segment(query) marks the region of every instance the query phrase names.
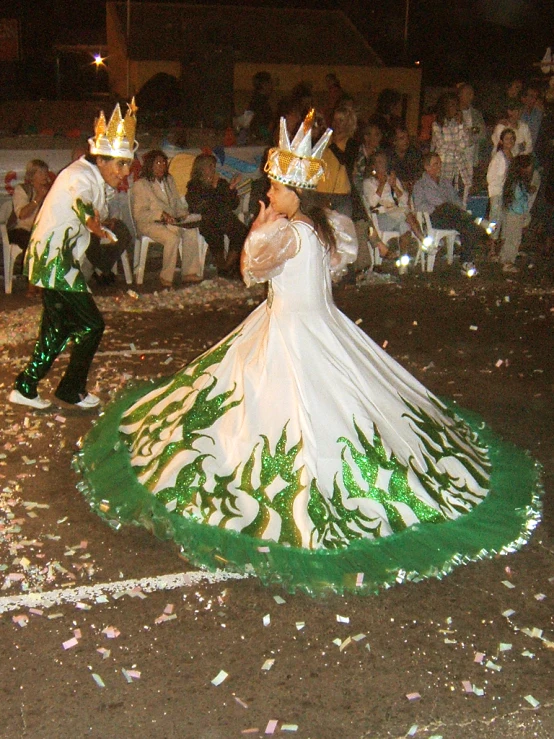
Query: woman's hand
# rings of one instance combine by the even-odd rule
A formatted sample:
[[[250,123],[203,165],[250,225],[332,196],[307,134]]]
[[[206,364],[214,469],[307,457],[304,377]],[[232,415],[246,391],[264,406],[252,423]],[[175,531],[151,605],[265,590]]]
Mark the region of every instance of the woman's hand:
[[[166,224],[170,225],[174,225],[176,221],[176,220],[173,216],[168,213],[164,211],[163,210],[161,220]]]
[[[260,210],[256,218],[251,227],[251,230],[255,230],[266,224],[277,220],[285,216],[282,214],[275,212],[270,204],[267,208],[263,201],[259,201],[260,203]]]
[[[241,174],[237,174],[230,180],[229,185],[230,189],[236,189],[241,179]]]

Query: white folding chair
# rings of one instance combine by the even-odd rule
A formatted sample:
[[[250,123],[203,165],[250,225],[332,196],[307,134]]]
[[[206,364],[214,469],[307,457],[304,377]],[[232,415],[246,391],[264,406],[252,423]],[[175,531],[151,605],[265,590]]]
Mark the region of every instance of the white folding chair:
[[[388,246],[389,242],[394,239],[398,241],[401,235],[399,231],[385,231],[380,229],[378,222],[377,214],[370,211],[368,213],[370,220],[370,224],[376,232],[378,237],[384,244]],[[369,248],[370,254],[372,258],[372,267],[377,266],[382,264],[382,258],[378,248],[370,243]]]
[[[126,283],[128,285],[132,284],[133,278],[133,272],[131,268],[129,257],[125,250],[120,256],[119,260],[120,260],[122,267]],[[115,275],[118,272],[117,263],[114,265],[112,270]]]
[[[12,210],[12,203],[10,199],[4,203],[0,208],[0,236],[2,241],[4,273],[5,293],[11,295],[12,289],[14,264],[17,257],[23,250],[16,244],[10,243],[7,228],[7,222]]]
[[[205,259],[208,246],[207,243],[200,233],[199,229],[190,229],[196,236],[196,249],[188,249],[186,256],[184,253],[184,241],[183,236],[180,240],[178,248],[179,255],[182,267],[186,265],[187,274],[191,274],[194,271],[198,277],[203,277]],[[135,246],[135,253],[134,268],[137,285],[142,285],[144,280],[144,275],[147,257],[150,246],[156,243],[155,240],[147,236],[140,236],[136,239]]]
[[[454,246],[459,233],[455,230],[451,229],[437,229],[432,226],[430,216],[428,212],[418,211],[417,218],[423,232],[432,242],[428,244],[419,243],[418,250],[414,265],[420,263],[422,271],[433,272],[437,252],[444,240],[446,250],[447,262],[450,266],[453,262],[454,254]]]

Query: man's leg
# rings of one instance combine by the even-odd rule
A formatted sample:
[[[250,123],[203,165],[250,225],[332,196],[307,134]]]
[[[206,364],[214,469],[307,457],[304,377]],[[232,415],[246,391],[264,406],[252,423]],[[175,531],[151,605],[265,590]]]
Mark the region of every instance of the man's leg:
[[[38,393],[37,387],[40,380],[44,378],[58,355],[62,352],[71,335],[72,328],[71,324],[67,319],[65,305],[62,297],[64,293],[49,289],[42,289],[43,313],[38,337],[29,363],[16,379],[14,388],[27,398],[36,398]]]
[[[82,292],[63,292],[65,314],[67,315],[67,322],[71,329],[71,337],[73,344],[69,363],[55,393],[56,397],[68,403],[76,403],[83,399],[87,394],[86,386],[88,374],[92,361],[102,337],[105,325],[102,317],[91,294]]]
[[[509,264],[514,264],[516,258],[521,244],[523,225],[525,221],[525,215],[516,214],[508,211],[504,217],[504,242],[501,249],[499,257],[500,262],[504,265]]]
[[[454,229],[458,231],[461,241],[460,258],[462,262],[469,262],[474,260],[474,254],[480,242],[486,239],[486,232],[479,226],[474,221],[472,216],[454,204],[446,203],[435,209],[431,215],[431,222],[434,227],[440,229]]]
[[[110,230],[116,235],[118,240],[114,243],[101,243],[97,236],[91,234],[90,242],[86,252],[86,256],[95,269],[106,276],[112,275],[112,269],[123,252],[127,250],[130,255],[132,255],[132,237],[130,232],[126,225],[120,220],[114,219],[109,226]]]

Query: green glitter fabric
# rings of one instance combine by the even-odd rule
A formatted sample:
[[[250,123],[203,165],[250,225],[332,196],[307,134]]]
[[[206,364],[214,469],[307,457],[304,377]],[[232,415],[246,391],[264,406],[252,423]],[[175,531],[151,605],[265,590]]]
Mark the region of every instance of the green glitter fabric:
[[[192,564],[213,569],[221,567],[254,574],[267,584],[280,584],[290,591],[301,590],[311,594],[352,592],[365,594],[406,581],[416,581],[432,577],[441,578],[457,566],[498,554],[514,552],[526,543],[540,518],[540,467],[528,454],[499,438],[474,414],[455,408],[456,412],[474,432],[488,452],[491,464],[490,491],[485,500],[465,516],[442,522],[422,522],[381,538],[358,538],[346,547],[312,550],[260,539],[227,529],[207,525],[168,510],[162,501],[138,482],[128,451],[119,430],[123,415],[131,403],[143,395],[145,388],[137,388],[127,392],[112,403],[89,434],[74,463],[83,477],[78,486],[95,512],[117,529],[123,524],[141,525],[161,539],[174,539]],[[344,526],[345,520],[339,514],[338,521]]]

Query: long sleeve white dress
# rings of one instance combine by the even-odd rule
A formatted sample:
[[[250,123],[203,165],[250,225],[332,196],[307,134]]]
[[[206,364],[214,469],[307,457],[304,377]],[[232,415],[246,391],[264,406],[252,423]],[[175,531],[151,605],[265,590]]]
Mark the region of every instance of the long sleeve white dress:
[[[268,298],[233,332],[174,376],[128,392],[110,406],[86,441],[78,459],[85,478],[82,488],[96,510],[113,523],[132,522],[148,527],[160,536],[175,538],[192,562],[256,572],[262,579],[312,591],[374,590],[403,579],[443,574],[462,561],[483,556],[486,551],[512,550],[524,542],[538,519],[533,461],[517,458],[528,480],[518,488],[517,507],[498,498],[491,509],[493,462],[488,436],[482,436],[429,392],[334,305],[330,277],[356,258],[356,236],[351,220],[334,212],[329,217],[337,235],[337,253],[331,256],[310,224],[280,219],[251,232],[245,244],[245,282],[270,281]],[[466,522],[482,508],[489,513],[469,526]]]

